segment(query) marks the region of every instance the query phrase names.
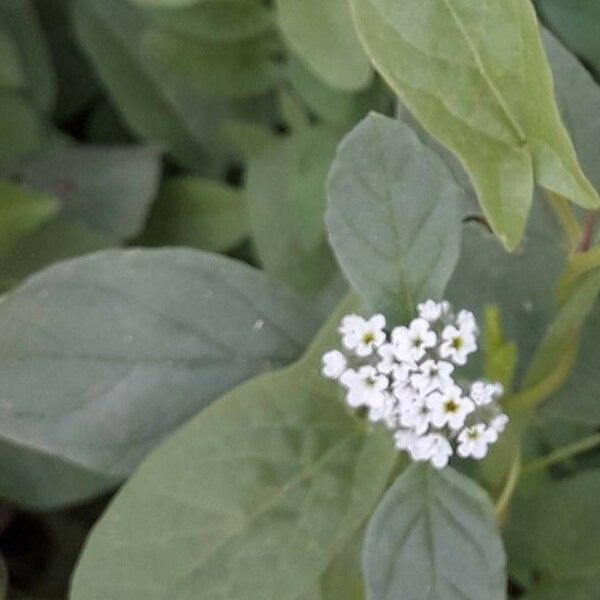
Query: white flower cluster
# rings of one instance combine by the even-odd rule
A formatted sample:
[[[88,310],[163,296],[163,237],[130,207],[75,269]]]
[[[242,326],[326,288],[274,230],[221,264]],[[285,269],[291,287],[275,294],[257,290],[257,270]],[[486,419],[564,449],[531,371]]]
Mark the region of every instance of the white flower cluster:
[[[463,458],[483,459],[508,422],[508,417],[501,411],[498,401],[503,392],[501,384],[477,381],[466,386],[453,379],[455,367],[466,365],[468,355],[477,349],[478,327],[473,313],[462,310],[455,315],[448,301],[439,303],[429,300],[417,306],[419,316],[406,327],[397,327],[388,333],[384,316],[377,314],[366,320],[356,315],[346,315],[338,328],[344,353],[333,349],[322,356],[322,372],[325,377],[338,380],[346,390],[346,401],[353,408],[366,408],[370,421],[383,423],[393,431],[396,449],[406,451],[414,461],[428,461],[436,468],[444,468],[454,453]]]

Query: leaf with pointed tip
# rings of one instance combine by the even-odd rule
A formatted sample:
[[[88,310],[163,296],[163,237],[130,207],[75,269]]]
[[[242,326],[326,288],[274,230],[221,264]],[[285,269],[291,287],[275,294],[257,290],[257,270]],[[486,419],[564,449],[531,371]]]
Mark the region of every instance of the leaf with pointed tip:
[[[495,526],[491,502],[483,490],[471,480],[449,468],[437,472],[430,465],[416,464],[407,469],[388,490],[370,521],[363,550],[363,569],[368,600],[420,600],[427,598],[474,600],[504,600],[506,596],[505,556],[501,540]]]
[[[0,495],[13,501],[37,507],[48,507],[84,498],[128,475],[138,462],[166,435],[232,387],[258,373],[287,364],[301,354],[316,328],[317,320],[302,301],[271,284],[263,273],[230,259],[194,250],[155,250],[108,251],[58,264],[36,275],[5,297],[0,307],[0,445],[7,448],[0,452]],[[89,473],[82,484],[75,470]]]
[[[395,120],[372,113],[348,135],[339,147],[329,178],[327,222],[331,244],[347,279],[369,304],[373,311],[383,311],[394,321],[401,322],[410,317],[417,302],[430,298],[441,298],[459,256],[461,223],[458,207],[462,192],[441,160],[427,147],[422,144],[410,128]]]
[[[493,2],[442,0],[411,0],[399,3],[392,0],[351,0],[359,32],[375,66],[427,130],[458,155],[470,176],[490,225],[509,250],[515,249],[522,237],[531,205],[534,182],[587,208],[599,207],[600,199],[580,168],[570,139],[561,121],[553,96],[552,78],[541,43],[532,3],[519,0],[497,0]]]

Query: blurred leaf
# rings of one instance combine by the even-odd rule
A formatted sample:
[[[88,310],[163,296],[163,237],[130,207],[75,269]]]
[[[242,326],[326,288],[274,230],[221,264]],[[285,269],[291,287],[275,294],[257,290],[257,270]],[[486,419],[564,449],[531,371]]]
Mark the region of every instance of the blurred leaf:
[[[337,273],[337,268],[327,241],[324,224],[325,200],[325,181],[329,165],[334,155],[338,137],[326,128],[310,128],[279,139],[273,135],[268,140],[260,136],[258,141],[251,128],[251,138],[240,143],[252,146],[256,151],[248,160],[246,178],[246,195],[248,203],[251,229],[261,262],[265,270],[274,278],[311,297],[328,288]],[[242,138],[242,130],[237,129],[237,139]]]
[[[321,600],[365,600],[364,586],[361,574],[360,559],[364,534],[363,527],[346,545],[343,549],[333,560],[321,578],[320,595]]]
[[[34,231],[44,223],[52,218],[58,211],[59,206],[57,201],[51,197],[35,193],[10,184],[4,181],[0,181],[0,254],[5,253],[22,237]]]
[[[572,580],[562,581],[553,581],[548,583],[535,586],[531,592],[523,596],[521,600],[593,600],[596,596],[600,587],[600,574],[592,575],[587,576]]]
[[[131,0],[131,2],[145,8],[158,8],[173,9],[201,4],[205,3],[208,0]]]
[[[385,485],[396,455],[385,432],[371,432],[367,424],[345,409],[336,384],[323,379],[319,372],[320,355],[337,337],[336,327],[341,314],[357,305],[346,304],[332,318],[304,358],[288,369],[257,378],[229,393],[181,429],[147,459],[122,490],[89,539],[73,581],[71,600],[126,597],[130,600],[213,598],[220,596],[229,600],[271,599],[296,600],[300,594],[310,590],[337,550],[341,549],[369,513]]]
[[[55,104],[54,115],[60,120],[71,119],[88,105],[100,91],[99,86],[92,68],[83,56],[81,50],[76,42],[71,22],[70,7],[71,0],[33,0],[38,13],[47,38],[51,53],[51,57],[55,67],[55,73],[57,84],[57,98]]]
[[[485,325],[483,345],[485,358],[485,377],[490,381],[495,381],[499,382],[504,386],[505,390],[511,390],[514,378],[517,356],[517,345],[513,342],[507,342],[504,337],[503,329],[499,309],[495,306],[487,306],[485,312]]]
[[[193,5],[179,9],[158,10],[154,13],[161,23],[171,29],[188,34],[206,42],[232,42],[255,37],[268,32],[274,28],[274,20],[271,12],[261,0],[203,0]]]
[[[506,537],[509,551],[516,545],[527,551],[527,559],[539,575],[539,591],[531,597],[537,599],[562,598],[590,600],[596,596],[586,596],[582,590],[589,590],[591,584],[600,574],[600,513],[597,509],[600,498],[600,470],[584,472],[560,481],[540,480],[528,488],[527,493],[518,495],[514,503]],[[553,595],[543,596],[542,590],[548,591],[554,588],[568,593],[563,596]]]
[[[458,209],[461,193],[450,173],[436,155],[420,142],[410,129],[399,122],[372,113],[348,135],[340,146],[329,177],[327,225],[332,246],[348,280],[362,295],[372,310],[385,312],[394,322],[403,322],[411,317],[416,303],[429,298],[440,298],[457,262],[460,248],[460,219]]]
[[[82,224],[71,222],[63,218],[56,218],[45,224],[29,235],[21,237],[10,250],[0,256],[0,292],[5,292],[30,274],[61,260],[89,253],[117,245],[117,240],[105,235]]]
[[[0,555],[0,600],[6,600],[8,596],[9,580],[9,576],[7,568],[5,563],[2,557]]]
[[[0,158],[16,156],[37,150],[45,140],[47,134],[45,126],[39,114],[30,101],[18,93],[4,93],[0,90]]]
[[[600,199],[581,171],[571,142],[562,124],[554,101],[551,75],[539,36],[535,14],[530,2],[499,0],[489,4],[474,0],[462,2],[436,0],[430,4],[415,0],[399,3],[389,0],[352,0],[357,25],[375,66],[428,131],[459,156],[470,175],[489,224],[508,249],[514,250],[521,240],[531,205],[534,179],[541,186],[587,208],[599,207]]]
[[[296,0],[277,0],[279,23],[283,34],[291,48],[310,70],[326,84],[337,89],[349,91],[359,90],[368,86],[372,79],[373,73],[367,57],[362,48],[357,36],[347,0],[304,0],[300,3]]]
[[[107,481],[124,478],[163,437],[235,385],[256,374],[290,363],[305,347],[316,327],[316,319],[301,301],[269,283],[263,274],[231,259],[189,250],[139,251],[107,251],[53,266],[33,277],[3,299],[0,311],[0,492],[3,497],[28,506],[46,507],[79,500],[107,486]],[[89,471],[88,482],[69,474],[74,470]],[[36,465],[43,464],[53,476],[42,475]]]
[[[0,30],[0,86],[3,88],[23,88],[26,84],[26,80],[17,47],[12,38],[7,32]]]
[[[56,146],[38,153],[0,164],[0,174],[39,191],[50,194],[60,200],[62,216],[81,222],[103,233],[122,239],[131,237],[141,230],[146,218],[147,211],[157,192],[160,174],[160,154],[156,148],[136,147],[118,147]]]
[[[392,105],[392,95],[378,78],[367,89],[357,92],[345,92],[328,86],[317,77],[297,59],[292,58],[288,65],[288,75],[293,86],[302,99],[315,114],[326,122],[346,128],[353,125],[367,114],[368,110],[373,110],[384,113],[389,113]]]
[[[262,36],[250,39],[225,43],[211,43],[197,39],[187,33],[150,28],[142,37],[142,51],[149,60],[158,64],[181,82],[192,90],[196,88],[208,97],[219,96],[239,98],[265,93],[272,89],[277,82],[278,72],[273,59],[277,46],[272,36]]]
[[[595,0],[536,0],[536,6],[541,15],[549,26],[565,43],[568,47],[591,63],[596,70],[600,70],[600,39],[598,35],[598,29],[600,25],[600,4]]]
[[[56,94],[55,76],[47,43],[36,13],[30,0],[4,0],[0,4],[0,25],[11,34],[18,50],[20,62],[25,76],[27,94],[33,101],[38,110],[50,112],[54,105]]]
[[[505,556],[501,540],[496,530],[490,500],[483,490],[471,480],[449,468],[437,472],[430,465],[414,464],[405,471],[385,494],[369,523],[363,551],[363,566],[368,598],[372,600],[420,600],[427,598],[477,600],[504,600],[506,596]]]
[[[573,139],[574,145],[581,165],[586,175],[597,190],[600,190],[600,149],[598,143],[600,135],[600,88],[580,62],[547,30],[542,30],[544,44],[553,73],[555,82],[555,92],[562,117]],[[598,24],[600,27],[600,12]]]
[[[128,124],[138,135],[167,149],[184,165],[204,173],[219,173],[225,162],[234,156],[234,151],[223,134],[221,125],[223,119],[253,114],[258,120],[272,118],[272,106],[267,99],[257,99],[247,102],[210,101],[167,68],[149,58],[143,48],[143,38],[149,29],[156,26],[156,21],[151,12],[139,9],[125,0],[76,0],[74,4],[74,21],[79,40],[93,63],[120,113]]]
[[[479,321],[483,322],[485,305],[496,304],[502,319],[506,337],[518,345],[518,374],[522,373],[537,348],[556,310],[554,290],[556,282],[565,264],[567,251],[556,242],[560,237],[558,231],[541,199],[535,201],[523,245],[515,252],[510,255],[487,230],[478,223],[468,223],[463,226],[463,236],[460,260],[448,285],[446,296],[454,305],[467,308],[475,313]],[[476,357],[472,362],[474,375],[480,377],[483,367],[477,366],[478,361]]]
[[[139,242],[145,245],[156,246],[166,245],[179,246],[188,246],[209,251],[222,253],[236,246],[249,236],[248,216],[246,202],[241,192],[218,182],[190,177],[181,177],[168,180],[162,185],[159,196],[151,212],[147,226]]]

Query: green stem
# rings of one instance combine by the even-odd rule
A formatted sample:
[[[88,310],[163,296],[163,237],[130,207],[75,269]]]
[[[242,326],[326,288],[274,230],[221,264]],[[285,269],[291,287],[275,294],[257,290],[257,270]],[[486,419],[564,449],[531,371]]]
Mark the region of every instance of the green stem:
[[[552,452],[546,456],[532,461],[523,467],[522,474],[525,475],[536,472],[554,464],[558,463],[573,457],[579,454],[590,450],[600,445],[600,433],[598,433],[571,444],[558,449]]]
[[[494,506],[494,514],[499,527],[501,530],[503,528],[506,517],[507,510],[517,485],[521,472],[521,452],[520,447],[516,449],[514,458],[504,487]]]

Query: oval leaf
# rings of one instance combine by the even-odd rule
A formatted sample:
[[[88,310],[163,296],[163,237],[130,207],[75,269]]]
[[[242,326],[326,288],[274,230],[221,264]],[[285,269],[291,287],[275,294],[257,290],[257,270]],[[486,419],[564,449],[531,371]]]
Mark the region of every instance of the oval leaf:
[[[429,298],[441,298],[459,256],[460,238],[460,220],[458,205],[462,193],[448,169],[433,151],[422,144],[410,128],[400,122],[372,113],[348,135],[340,147],[330,174],[327,222],[331,243],[348,280],[363,296],[373,310],[381,310],[397,321],[405,320],[411,315],[416,302]]]
[[[491,504],[485,493],[472,481],[449,468],[439,472],[423,464],[411,466],[387,492],[372,518],[366,536],[363,557],[363,567],[369,600],[422,600],[426,598],[449,600],[505,600],[506,594],[505,557],[501,540],[495,528]]]
[[[342,548],[373,507],[388,478],[395,454],[387,434],[369,432],[369,427],[344,408],[336,384],[324,380],[319,372],[319,358],[324,348],[330,348],[338,318],[337,314],[306,358],[286,370],[258,378],[234,390],[190,422],[147,459],[117,497],[90,538],[73,581],[71,600],[109,599],[148,600],[214,598],[250,600],[273,598],[293,600],[311,589],[332,558]]]
[[[469,173],[486,216],[495,232],[509,249],[514,249],[521,240],[531,204],[534,178],[539,185],[587,208],[597,207],[600,203],[597,193],[581,171],[570,139],[561,121],[554,99],[551,73],[544,54],[532,3],[519,0],[497,0],[490,3],[477,0],[411,0],[398,3],[394,0],[351,0],[360,34],[375,66],[429,132],[456,153]]]
[[[49,480],[35,468],[41,456],[115,480],[126,476],[159,440],[230,388],[253,375],[291,362],[303,351],[316,327],[316,319],[301,301],[272,285],[262,273],[230,259],[191,250],[107,251],[54,266],[33,277],[0,303],[0,443],[11,451],[0,452],[0,494],[21,503],[46,506],[67,501],[60,481]],[[19,477],[14,476],[15,454],[23,459]],[[79,488],[72,493],[79,497],[85,495]]]

